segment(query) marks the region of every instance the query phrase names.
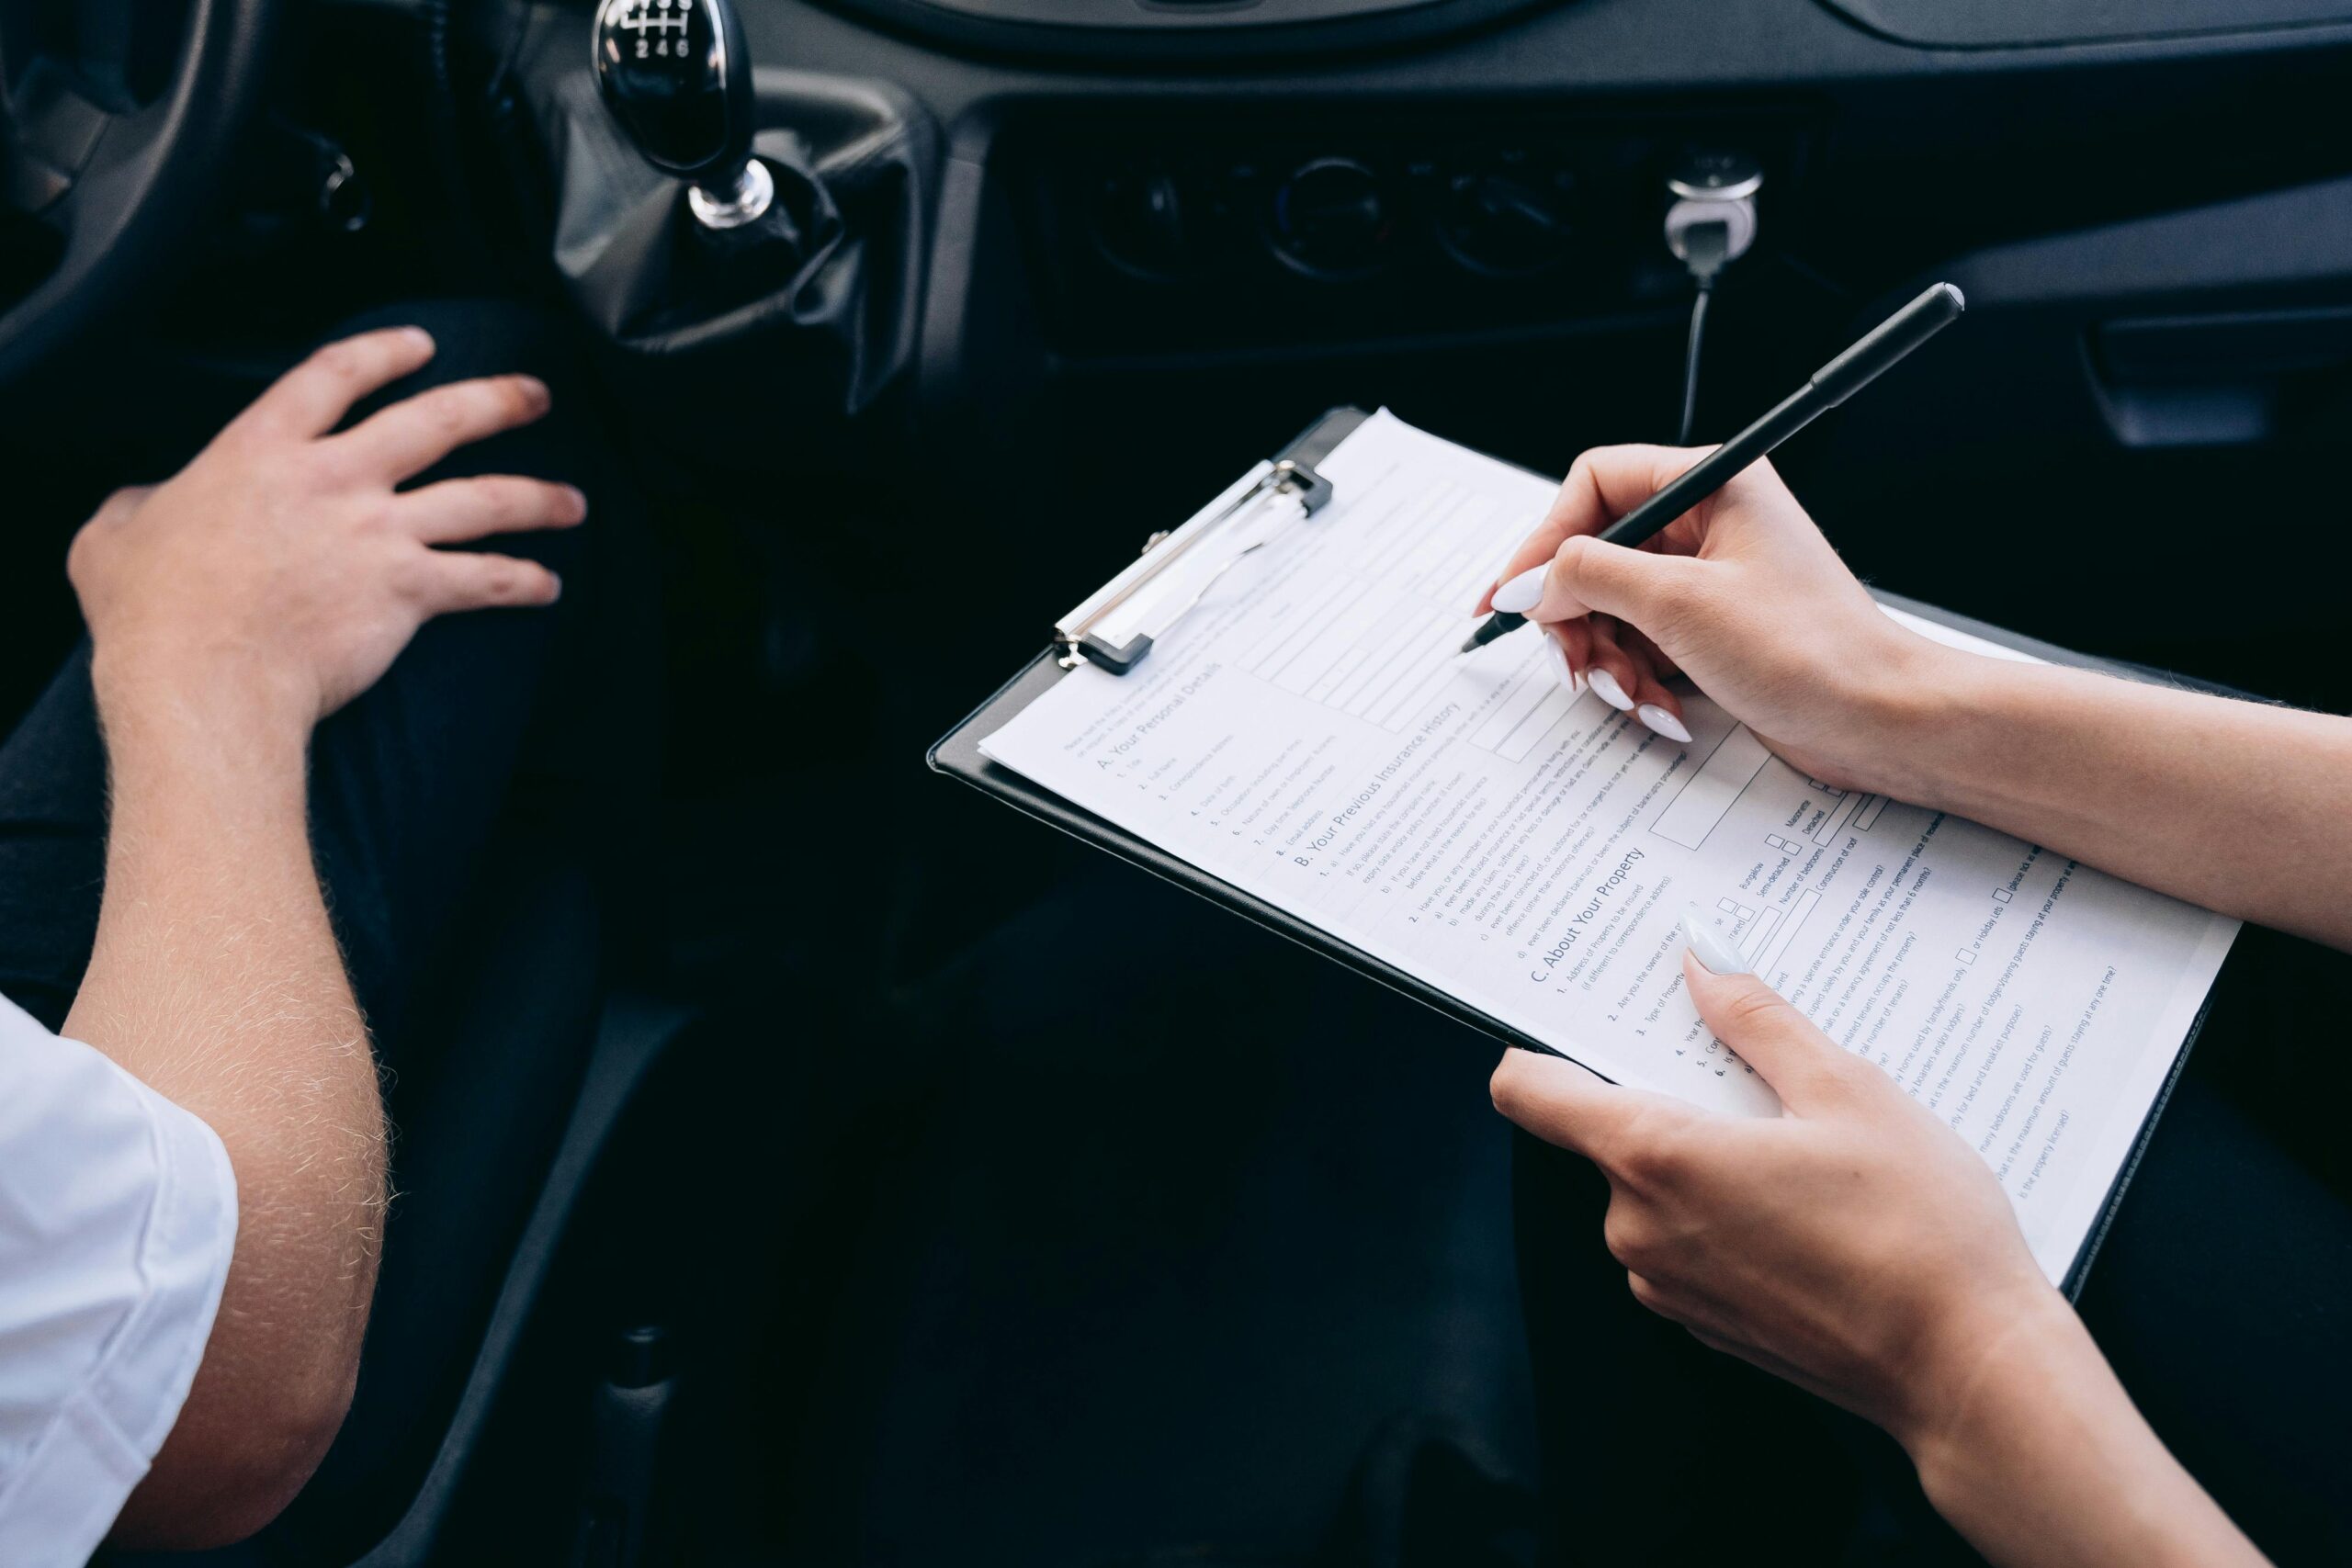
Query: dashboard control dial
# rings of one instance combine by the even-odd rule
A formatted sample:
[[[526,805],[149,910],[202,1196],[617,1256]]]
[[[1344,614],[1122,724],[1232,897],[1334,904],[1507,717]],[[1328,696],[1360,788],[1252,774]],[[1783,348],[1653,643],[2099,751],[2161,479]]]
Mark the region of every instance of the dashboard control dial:
[[[1302,274],[1325,280],[1367,276],[1385,265],[1397,229],[1394,204],[1379,175],[1363,164],[1346,158],[1326,157],[1303,164],[1279,184],[1272,194],[1267,218],[1268,240],[1277,257]]]
[[[1508,163],[1464,170],[1448,177],[1439,215],[1437,232],[1449,252],[1468,268],[1498,276],[1523,276],[1541,272],[1561,262],[1570,252],[1575,236],[1574,176],[1566,170]]]
[[[1115,265],[1146,277],[1166,281],[1182,277],[1194,268],[1199,249],[1200,201],[1189,195],[1176,176],[1164,170],[1147,167],[1121,171],[1104,177],[1097,194],[1093,216],[1094,237],[1102,251]]]

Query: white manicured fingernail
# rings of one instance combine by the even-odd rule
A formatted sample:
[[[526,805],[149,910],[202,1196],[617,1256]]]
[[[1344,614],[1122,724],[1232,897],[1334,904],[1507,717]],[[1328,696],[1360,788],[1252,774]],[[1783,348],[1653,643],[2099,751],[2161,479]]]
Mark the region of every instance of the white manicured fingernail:
[[[1689,948],[1705,968],[1717,975],[1743,974],[1748,972],[1748,965],[1723,936],[1716,931],[1695,907],[1686,905],[1680,922]]]
[[[1495,589],[1491,601],[1492,608],[1498,613],[1526,614],[1541,602],[1544,588],[1544,580],[1550,567],[1548,562],[1525,570]]]
[[[1574,674],[1562,647],[1555,638],[1547,634],[1540,634],[1555,676],[1562,685],[1573,691],[1576,683]]]
[[[1617,679],[1606,669],[1596,666],[1589,671],[1588,681],[1590,688],[1607,703],[1621,711],[1631,711],[1634,706],[1633,700],[1626,694]]]
[[[1659,735],[1680,743],[1690,743],[1692,736],[1681,720],[1658,705],[1644,704],[1636,711],[1636,715],[1643,723]]]

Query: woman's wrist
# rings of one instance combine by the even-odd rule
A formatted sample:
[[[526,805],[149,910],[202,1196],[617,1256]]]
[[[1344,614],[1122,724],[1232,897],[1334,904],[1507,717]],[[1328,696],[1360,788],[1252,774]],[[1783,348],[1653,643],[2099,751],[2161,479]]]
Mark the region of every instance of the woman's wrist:
[[[1838,705],[1849,716],[1835,755],[1822,759],[1842,776],[1838,782],[1915,804],[1941,805],[1936,795],[1956,757],[1964,755],[1965,746],[1955,739],[1963,728],[1973,728],[1984,699],[1973,665],[1988,662],[1918,636],[1888,622],[1885,638],[1874,641],[1838,675],[1831,690],[1843,697]]]
[[[2087,1332],[2062,1297],[2046,1288],[1986,1303],[1954,1359],[1928,1385],[1906,1428],[1894,1433],[1913,1460],[1924,1492],[1937,1510],[1989,1560],[1996,1563],[2067,1561],[2169,1564],[2258,1563],[2262,1559],[2150,1429]]]
[[[2035,667],[1961,650],[1903,630],[1900,645],[1887,651],[1876,668],[1870,707],[1874,745],[1869,776],[1873,788],[1896,799],[1939,809],[1966,811],[1993,783],[1975,774],[2000,759],[1999,738],[2018,726],[2013,705],[2021,698],[2018,675]]]
[[[1982,1292],[1959,1303],[1924,1343],[1918,1364],[1905,1379],[1913,1398],[1889,1431],[1913,1458],[1931,1495],[1937,1482],[1963,1474],[1988,1449],[1998,1452],[2000,1428],[2015,1417],[2020,1392],[2040,1387],[2055,1396],[2110,1376],[2095,1344],[2062,1295],[2037,1279],[2001,1291]]]
[[[2114,1450],[2119,1417],[2132,1426],[2138,1419],[2085,1328],[2054,1291],[2039,1299],[2018,1298],[1996,1314],[1979,1314],[1938,1374],[1921,1380],[1920,1399],[1906,1427],[1894,1433],[1913,1461],[1923,1492],[1941,1516],[1995,1561],[2014,1560],[1987,1538],[1988,1531],[2034,1530],[2049,1502],[2036,1488],[2056,1478],[2052,1445],[2097,1470]],[[2067,1489],[2080,1494],[2085,1479],[2077,1474]]]

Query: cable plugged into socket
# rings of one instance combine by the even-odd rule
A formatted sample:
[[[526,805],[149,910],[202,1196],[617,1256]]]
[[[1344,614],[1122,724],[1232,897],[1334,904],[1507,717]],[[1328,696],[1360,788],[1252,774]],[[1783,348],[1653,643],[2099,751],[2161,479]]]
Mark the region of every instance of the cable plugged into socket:
[[[1756,198],[1764,183],[1760,166],[1744,152],[1700,152],[1688,154],[1667,181],[1671,201],[1664,223],[1666,245],[1691,274],[1696,289],[1687,343],[1684,384],[1678,443],[1688,446],[1693,437],[1701,353],[1710,299],[1720,273],[1753,247],[1758,229]]]

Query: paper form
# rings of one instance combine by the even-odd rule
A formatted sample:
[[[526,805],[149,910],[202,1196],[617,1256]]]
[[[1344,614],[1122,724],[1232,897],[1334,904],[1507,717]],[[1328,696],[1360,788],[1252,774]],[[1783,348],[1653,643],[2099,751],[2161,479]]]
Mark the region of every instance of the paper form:
[[[1755,1072],[1705,1030],[1685,991],[1677,922],[1686,904],[1702,911],[1763,976],[1843,1047],[1874,1061],[1976,1148],[2007,1190],[2039,1262],[2056,1281],[2077,1254],[2224,957],[2237,924],[1960,818],[1808,780],[1702,696],[1685,699],[1690,745],[1666,740],[1591,694],[1566,692],[1533,635],[1510,636],[1461,658],[1469,605],[1552,500],[1554,484],[1412,429],[1383,411],[1318,465],[1336,492],[1321,513],[1273,531],[1125,677],[1079,669],[982,743],[985,754],[1149,841],[1408,972],[1611,1077],[1736,1113],[1772,1114],[1778,1101]],[[1902,615],[1943,640],[2022,657]]]

